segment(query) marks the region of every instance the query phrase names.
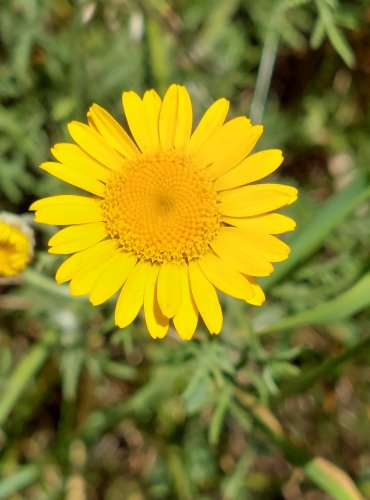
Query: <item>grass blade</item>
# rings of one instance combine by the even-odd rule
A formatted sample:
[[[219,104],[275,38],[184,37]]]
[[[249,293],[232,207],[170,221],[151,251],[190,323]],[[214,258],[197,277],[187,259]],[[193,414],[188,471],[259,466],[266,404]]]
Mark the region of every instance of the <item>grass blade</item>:
[[[244,408],[252,415],[255,421],[262,429],[268,433],[275,443],[284,453],[289,461],[294,465],[303,469],[307,477],[335,500],[365,500],[361,494],[352,480],[344,471],[322,457],[312,457],[304,447],[297,446],[285,432],[270,409],[261,404],[252,396],[243,392],[237,388],[235,392],[236,397]]]
[[[10,498],[10,496],[21,490],[34,482],[39,478],[40,474],[40,469],[35,465],[27,465],[20,468],[15,472],[9,476],[2,478],[0,484],[0,500],[5,499],[5,500]]]
[[[326,357],[324,361],[319,365],[307,370],[303,373],[290,381],[283,384],[279,394],[274,402],[279,403],[288,397],[297,394],[301,394],[311,388],[317,381],[324,379],[328,379],[335,370],[349,359],[353,359],[358,355],[365,352],[370,349],[370,336],[353,347],[345,350],[341,354],[334,356]]]
[[[335,500],[360,500],[364,499],[349,476],[342,470],[327,460],[321,457],[316,457],[309,462],[308,462],[304,468],[305,473],[315,484],[319,486]]]
[[[370,270],[352,287],[328,302],[323,303],[314,308],[277,321],[273,324],[259,331],[258,334],[265,334],[280,330],[290,329],[306,325],[322,324],[339,321],[353,315],[358,312],[364,309],[370,305]]]
[[[8,380],[6,390],[0,400],[0,426],[3,425],[18,401],[22,394],[27,388],[30,382],[46,361],[50,353],[52,347],[58,338],[56,331],[46,331],[41,338],[30,350],[20,362],[13,373]]]

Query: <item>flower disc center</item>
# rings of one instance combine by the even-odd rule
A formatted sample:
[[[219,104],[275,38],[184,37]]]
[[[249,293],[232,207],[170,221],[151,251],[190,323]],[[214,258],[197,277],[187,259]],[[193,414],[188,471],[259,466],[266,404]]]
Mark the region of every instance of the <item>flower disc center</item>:
[[[129,161],[121,172],[114,173],[107,184],[103,208],[106,214],[108,231],[112,238],[117,238],[124,249],[134,253],[142,260],[150,260],[154,262],[182,262],[197,258],[208,251],[210,241],[216,236],[220,223],[220,215],[217,209],[217,195],[211,180],[204,170],[199,170],[190,157],[181,152],[171,151],[158,151],[153,153],[141,155]]]

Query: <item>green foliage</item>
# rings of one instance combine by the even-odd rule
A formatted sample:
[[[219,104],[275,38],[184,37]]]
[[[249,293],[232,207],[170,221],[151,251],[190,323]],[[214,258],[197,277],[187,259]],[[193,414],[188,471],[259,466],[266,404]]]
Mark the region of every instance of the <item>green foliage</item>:
[[[293,253],[269,278],[260,281],[267,292],[266,304],[257,309],[225,296],[221,298],[225,316],[221,337],[210,337],[200,328],[192,342],[184,343],[171,331],[161,343],[150,340],[141,319],[122,332],[113,325],[113,301],[94,309],[85,298],[70,297],[67,285],[56,286],[53,275],[61,259],[46,253],[50,227],[37,227],[37,257],[20,279],[0,281],[0,498],[73,499],[77,498],[132,499],[277,499],[328,495],[338,500],[366,498],[370,490],[367,451],[370,445],[368,428],[369,386],[369,183],[370,83],[366,51],[369,41],[366,3],[334,0],[104,0],[4,0],[0,5],[0,209],[23,214],[36,197],[61,193],[61,182],[39,172],[38,163],[48,160],[50,145],[67,140],[66,123],[74,118],[84,120],[90,103],[97,102],[122,121],[120,95],[123,89],[143,90],[152,86],[162,92],[172,80],[186,84],[193,98],[196,118],[219,96],[231,99],[231,115],[247,114],[266,128],[259,148],[282,147],[286,159],[279,177],[300,189],[300,200],[286,211],[298,221],[298,230],[288,238]]]

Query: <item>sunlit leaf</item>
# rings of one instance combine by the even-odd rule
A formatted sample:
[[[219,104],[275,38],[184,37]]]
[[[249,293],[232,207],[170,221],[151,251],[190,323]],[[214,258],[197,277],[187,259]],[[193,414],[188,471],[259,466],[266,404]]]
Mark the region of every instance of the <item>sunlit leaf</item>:
[[[305,465],[304,469],[306,476],[310,478],[315,484],[319,486],[335,500],[364,500],[364,498],[359,491],[349,476],[341,469],[322,457],[315,457]]]
[[[263,334],[281,330],[290,329],[306,325],[313,325],[322,324],[339,321],[353,315],[366,308],[370,305],[370,271],[355,284],[343,293],[334,298],[315,307],[294,315],[285,317],[275,322],[271,325],[263,329],[258,333]]]

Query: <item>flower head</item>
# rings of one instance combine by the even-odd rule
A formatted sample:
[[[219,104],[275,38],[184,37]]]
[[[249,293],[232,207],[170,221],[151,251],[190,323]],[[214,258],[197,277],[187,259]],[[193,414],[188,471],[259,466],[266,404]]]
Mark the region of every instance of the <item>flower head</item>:
[[[22,221],[20,217],[6,212],[0,212],[0,277],[6,277],[13,276],[22,271],[31,259],[33,255],[34,240],[32,230]]]
[[[274,171],[281,164],[283,157],[279,150],[266,150],[248,156],[262,133],[262,126],[253,126],[247,117],[238,117],[225,122],[229,104],[224,98],[214,102],[205,113],[193,132],[192,102],[185,87],[171,84],[162,101],[154,90],[147,91],[141,99],[135,92],[123,92],[122,101],[131,136],[102,108],[94,103],[88,113],[88,125],[78,122],[69,123],[69,131],[76,144],[58,144],[51,150],[57,162],[43,163],[41,168],[62,180],[86,191],[89,196],[69,195],[53,196],[36,201],[30,208],[36,211],[36,222],[69,226],[54,235],[49,242],[51,254],[72,254],[58,269],[56,279],[58,283],[69,281],[72,295],[88,294],[93,305],[102,304],[119,291],[114,320],[119,327],[125,327],[133,321],[143,305],[147,327],[153,338],[161,338],[167,333],[170,318],[182,339],[190,339],[196,328],[199,312],[210,333],[219,333],[222,326],[222,313],[216,289],[252,304],[261,305],[265,296],[253,277],[269,275],[273,269],[272,263],[287,259],[289,247],[273,235],[294,229],[294,220],[272,211],[294,202],[297,196],[296,188],[278,184],[252,184]]]

